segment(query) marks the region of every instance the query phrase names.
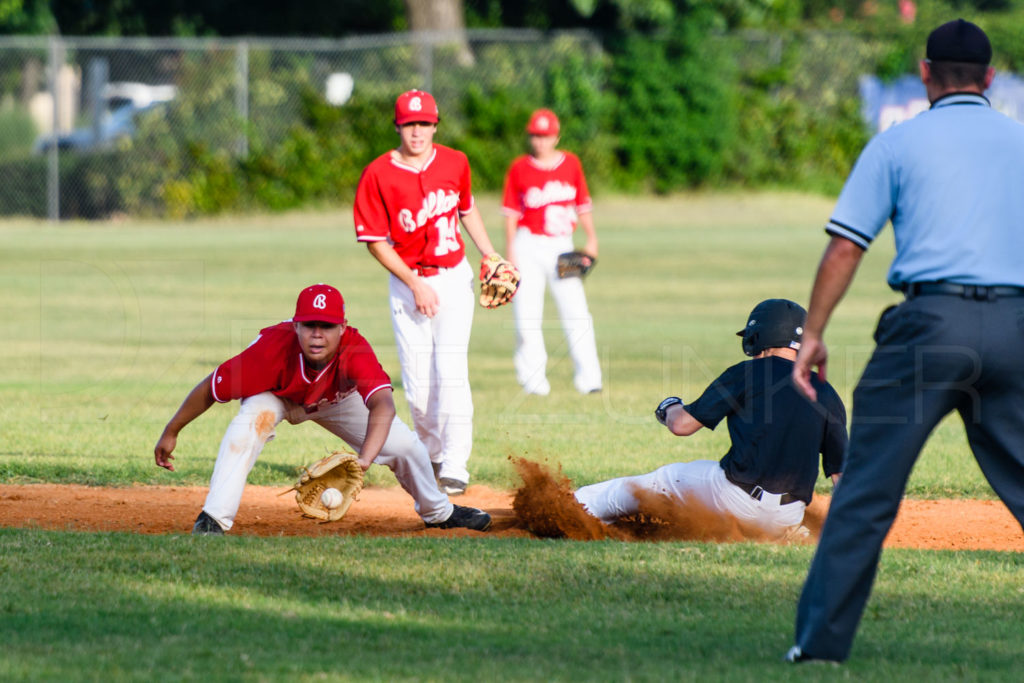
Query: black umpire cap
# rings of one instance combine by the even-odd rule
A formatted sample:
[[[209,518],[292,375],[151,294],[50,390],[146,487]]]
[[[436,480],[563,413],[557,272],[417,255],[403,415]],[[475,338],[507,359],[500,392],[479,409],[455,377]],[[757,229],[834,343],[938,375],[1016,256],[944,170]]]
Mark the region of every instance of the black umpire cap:
[[[742,349],[747,356],[755,356],[768,348],[786,348],[799,349],[806,317],[806,310],[795,302],[785,299],[768,299],[757,304],[748,316],[747,325],[736,334],[742,337]]]
[[[946,23],[933,30],[927,39],[926,54],[927,59],[934,61],[989,64],[992,56],[992,50],[990,42],[983,30],[976,25],[961,19]]]

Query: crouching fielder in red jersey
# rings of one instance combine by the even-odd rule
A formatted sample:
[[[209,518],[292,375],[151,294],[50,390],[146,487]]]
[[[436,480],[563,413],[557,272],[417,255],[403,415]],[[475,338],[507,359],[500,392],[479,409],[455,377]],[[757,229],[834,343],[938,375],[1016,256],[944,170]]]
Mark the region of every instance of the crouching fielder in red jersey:
[[[276,426],[284,419],[293,424],[313,421],[339,437],[355,450],[364,471],[374,462],[391,468],[400,484],[414,498],[416,510],[428,527],[488,529],[491,517],[478,509],[454,506],[435,484],[424,445],[396,415],[390,380],[367,341],[345,320],[343,296],[332,286],[319,284],[308,287],[299,294],[293,319],[264,328],[248,348],[225,362],[195,386],[165,428],[155,448],[156,465],[172,471],[178,432],[217,402],[241,399],[239,413],[231,422],[221,443],[206,500],[193,528],[193,534],[221,534],[232,527],[248,475],[267,441],[274,439]]]

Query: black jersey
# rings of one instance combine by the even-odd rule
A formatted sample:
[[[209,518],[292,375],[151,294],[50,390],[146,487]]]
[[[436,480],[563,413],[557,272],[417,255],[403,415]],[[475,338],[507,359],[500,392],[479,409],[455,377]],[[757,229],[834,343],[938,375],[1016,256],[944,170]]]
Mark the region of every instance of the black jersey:
[[[732,445],[720,462],[728,478],[737,483],[760,486],[770,493],[788,493],[809,504],[817,477],[819,452],[826,477],[841,471],[847,440],[845,407],[833,387],[812,373],[812,382],[818,393],[816,404],[798,393],[792,382],[793,362],[776,356],[743,361],[723,372],[686,410],[704,426],[713,429],[726,417]]]

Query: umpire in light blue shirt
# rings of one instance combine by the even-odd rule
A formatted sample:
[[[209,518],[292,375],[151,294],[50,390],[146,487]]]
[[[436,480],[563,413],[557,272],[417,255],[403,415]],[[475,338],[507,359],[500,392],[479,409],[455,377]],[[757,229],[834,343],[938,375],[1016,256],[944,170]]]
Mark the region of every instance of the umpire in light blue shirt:
[[[831,236],[813,286],[801,350],[794,366],[794,382],[805,395],[816,397],[809,375],[815,366],[824,380],[828,353],[822,338],[828,319],[849,285],[862,256],[888,221],[892,222],[897,252],[888,274],[889,285],[905,294],[905,301],[884,311],[873,334],[877,345],[854,392],[850,441],[843,471],[797,608],[796,645],[786,654],[787,661],[846,660],[873,582],[882,544],[896,514],[910,471],[932,429],[952,410],[960,413],[973,454],[996,493],[1024,527],[1024,218],[1024,126],[992,110],[983,94],[992,81],[991,46],[985,33],[973,23],[959,20],[941,25],[930,34],[920,72],[932,108],[876,136],[864,149],[845,185],[826,230]]]

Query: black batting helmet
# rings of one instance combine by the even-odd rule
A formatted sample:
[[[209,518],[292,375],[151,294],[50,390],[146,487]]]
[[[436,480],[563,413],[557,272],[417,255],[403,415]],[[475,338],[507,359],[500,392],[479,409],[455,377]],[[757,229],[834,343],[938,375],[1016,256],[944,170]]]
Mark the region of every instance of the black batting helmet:
[[[746,326],[736,334],[742,337],[742,349],[747,356],[756,356],[764,350],[777,347],[799,349],[806,317],[806,310],[795,302],[785,299],[768,299],[757,304],[751,312]]]

